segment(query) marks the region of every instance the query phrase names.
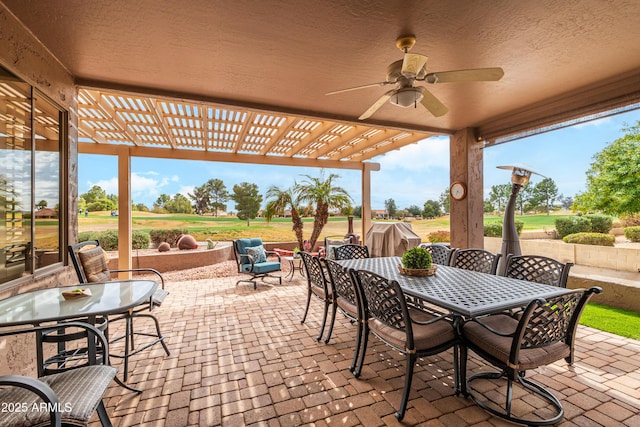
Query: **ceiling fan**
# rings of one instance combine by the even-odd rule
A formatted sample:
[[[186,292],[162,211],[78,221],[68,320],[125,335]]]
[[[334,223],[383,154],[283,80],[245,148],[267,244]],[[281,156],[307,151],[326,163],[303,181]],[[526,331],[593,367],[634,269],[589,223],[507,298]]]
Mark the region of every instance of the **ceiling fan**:
[[[399,37],[396,41],[396,45],[404,54],[404,58],[394,62],[387,67],[387,77],[385,81],[330,92],[325,95],[332,95],[350,91],[373,87],[391,85],[398,85],[395,89],[390,90],[385,93],[359,117],[359,121],[366,119],[372,115],[388,101],[395,105],[406,108],[412,106],[417,107],[418,102],[422,105],[436,117],[442,116],[448,112],[448,108],[443,104],[424,86],[415,86],[415,82],[424,82],[430,84],[456,82],[485,81],[496,81],[501,79],[504,73],[500,67],[488,68],[456,70],[439,72],[427,72],[425,67],[428,57],[420,54],[408,53],[417,40],[413,34]]]

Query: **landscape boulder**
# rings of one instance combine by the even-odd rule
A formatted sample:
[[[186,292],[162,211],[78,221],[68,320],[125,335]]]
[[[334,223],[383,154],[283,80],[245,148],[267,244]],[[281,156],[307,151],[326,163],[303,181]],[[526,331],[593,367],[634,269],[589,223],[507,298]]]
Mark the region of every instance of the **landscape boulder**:
[[[179,239],[177,243],[178,248],[181,250],[189,250],[196,249],[198,248],[198,244],[194,237],[190,235],[186,234],[187,235],[182,235]]]
[[[170,246],[169,243],[165,242],[163,242],[159,244],[157,249],[158,249],[159,252],[165,252],[170,250]]]

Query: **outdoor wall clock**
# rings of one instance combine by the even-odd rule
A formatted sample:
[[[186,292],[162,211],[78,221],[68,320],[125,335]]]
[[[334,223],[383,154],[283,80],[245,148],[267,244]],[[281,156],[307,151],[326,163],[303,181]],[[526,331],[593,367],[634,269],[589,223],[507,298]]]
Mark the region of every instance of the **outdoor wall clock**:
[[[467,191],[466,185],[462,182],[460,181],[456,181],[451,184],[450,189],[450,193],[451,197],[455,200],[462,200],[466,197]]]

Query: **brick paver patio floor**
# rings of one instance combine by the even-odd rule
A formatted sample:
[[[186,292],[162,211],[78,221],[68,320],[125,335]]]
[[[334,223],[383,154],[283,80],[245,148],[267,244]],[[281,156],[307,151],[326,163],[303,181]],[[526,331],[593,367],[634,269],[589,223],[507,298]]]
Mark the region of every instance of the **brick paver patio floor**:
[[[306,281],[296,274],[296,280],[273,286],[259,284],[257,291],[247,283],[236,286],[237,277],[167,283],[169,295],[161,308],[154,311],[161,323],[172,355],[166,356],[159,345],[131,359],[129,383],[145,391],[138,395],[115,385],[107,391],[105,402],[114,426],[296,426],[301,425],[380,426],[401,424],[393,417],[401,395],[405,365],[403,357],[371,337],[362,376],[356,380],[349,371],[355,339],[355,327],[339,314],[330,344],[316,341],[322,310],[319,302],[313,298],[306,324],[300,324],[306,296]],[[570,368],[563,361],[528,373],[529,377],[548,386],[564,404],[565,416],[561,426],[640,426],[640,343],[581,326],[578,333],[576,363]],[[487,426],[508,424],[488,414],[468,399],[454,395],[452,351],[420,360],[415,371],[409,403],[403,424],[431,426]],[[486,365],[472,353],[469,369],[487,369]],[[486,389],[489,394],[495,386],[487,383]]]

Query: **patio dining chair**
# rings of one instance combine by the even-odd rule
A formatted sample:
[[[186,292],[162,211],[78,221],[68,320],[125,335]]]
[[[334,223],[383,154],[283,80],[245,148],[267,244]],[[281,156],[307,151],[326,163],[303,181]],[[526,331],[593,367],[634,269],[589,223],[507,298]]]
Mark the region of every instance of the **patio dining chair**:
[[[333,251],[335,260],[359,259],[370,258],[368,248],[366,245],[351,244],[344,244],[333,248]]]
[[[107,339],[96,327],[83,322],[68,322],[65,327],[82,330],[84,335],[90,335],[102,350],[105,357],[93,360],[93,364],[38,378],[15,375],[0,376],[0,403],[19,405],[16,410],[0,410],[0,425],[28,427],[33,426],[88,426],[95,411],[103,427],[112,425],[102,399],[105,392],[117,373],[117,369],[108,365],[109,356]],[[42,334],[57,329],[57,324],[27,328],[17,331],[8,331],[0,332],[0,337],[4,336],[28,333]]]
[[[448,246],[444,244],[440,244],[436,243],[432,244],[423,244],[425,243],[419,245],[419,246],[427,249],[431,254],[432,258],[432,262],[435,264],[449,266],[454,249],[452,249]]]
[[[529,425],[541,425],[554,424],[562,419],[564,411],[561,402],[545,387],[525,377],[526,371],[550,364],[564,358],[569,364],[573,364],[573,350],[576,330],[583,308],[593,294],[603,291],[598,286],[588,290],[580,289],[545,300],[540,298],[530,302],[518,318],[514,318],[506,314],[496,314],[469,320],[461,326],[462,352],[460,371],[463,395],[470,396],[482,408],[494,415],[512,422]],[[485,371],[473,374],[467,379],[467,364],[468,350],[471,350],[488,362],[500,371]],[[513,405],[514,383],[521,385],[525,390],[532,393],[542,400],[536,405]],[[488,389],[486,383],[474,389],[471,384],[481,379],[494,381],[506,379],[506,388],[500,387],[491,393],[505,391],[506,396],[502,398],[482,394]],[[536,402],[528,395],[519,393],[515,395],[527,402]]]
[[[563,263],[548,257],[536,255],[517,255],[509,254],[506,259],[504,272],[503,276],[559,287],[566,288],[570,268],[574,265],[572,262]]]
[[[334,302],[329,329],[324,343],[329,343],[332,333],[336,316],[338,309],[348,318],[351,323],[356,323],[357,330],[356,335],[356,340],[353,361],[349,369],[357,378],[361,372],[356,372],[357,362],[362,340],[364,321],[365,316],[362,312],[363,306],[360,293],[356,286],[348,270],[338,263],[332,260],[325,259],[324,261],[328,275],[331,293],[334,297]]]
[[[320,341],[322,338],[327,318],[329,306],[335,303],[334,298],[331,292],[331,287],[328,281],[320,258],[308,252],[300,251],[300,255],[304,264],[307,278],[307,294],[306,305],[301,323],[303,324],[306,320],[312,295],[323,303],[323,316],[319,334],[315,340]]]
[[[435,316],[430,313],[418,311],[407,306],[404,294],[397,281],[391,280],[368,271],[358,269],[357,274],[363,297],[363,313],[368,313],[367,323],[370,331],[384,343],[393,349],[405,355],[406,361],[405,383],[399,407],[396,413],[396,419],[403,420],[411,387],[414,367],[418,358],[435,355],[454,346],[454,367],[457,367],[458,343],[458,338],[452,323],[447,315]],[[368,337],[368,333],[363,336],[363,349],[360,355],[361,363],[363,362]],[[459,387],[456,381],[456,393]],[[457,373],[453,376],[457,379]]]
[[[154,308],[161,306],[168,293],[165,289],[164,279],[161,273],[154,269],[148,268],[124,269],[113,270],[109,269],[105,253],[98,240],[92,240],[69,245],[69,254],[80,283],[103,282],[113,281],[112,275],[119,272],[148,273],[157,276],[161,286],[155,291],[150,301],[131,310],[121,316],[108,319],[109,324],[121,320],[125,320],[125,333],[121,336],[110,338],[110,344],[126,339],[125,348],[122,354],[112,353],[112,357],[124,359],[123,381],[127,382],[129,358],[159,343],[163,346],[166,355],[171,355],[161,332],[158,320],[151,312]],[[134,329],[134,322],[135,318],[146,318],[151,320],[155,327],[155,332],[141,331]],[[152,338],[136,348],[135,337]]]
[[[494,254],[488,251],[481,249],[458,249],[453,252],[451,262],[451,266],[457,268],[491,274],[496,274],[498,264],[501,254]]]
[[[238,269],[238,273],[248,274],[252,277],[249,279],[241,279],[236,282],[236,286],[242,282],[253,283],[254,289],[258,289],[256,279],[259,278],[263,280],[268,277],[278,278],[279,284],[282,284],[282,277],[270,274],[281,271],[281,259],[279,254],[273,251],[267,251],[261,238],[242,238],[233,241],[234,254]]]

